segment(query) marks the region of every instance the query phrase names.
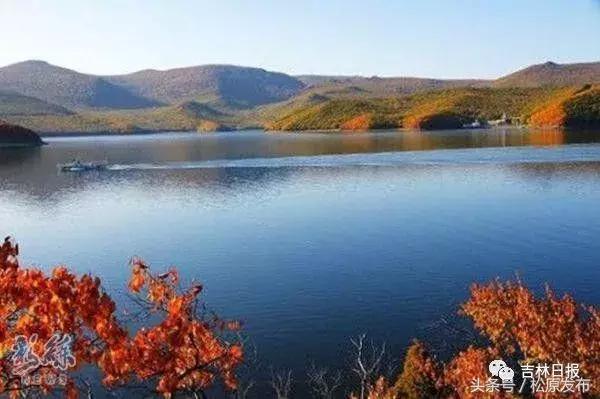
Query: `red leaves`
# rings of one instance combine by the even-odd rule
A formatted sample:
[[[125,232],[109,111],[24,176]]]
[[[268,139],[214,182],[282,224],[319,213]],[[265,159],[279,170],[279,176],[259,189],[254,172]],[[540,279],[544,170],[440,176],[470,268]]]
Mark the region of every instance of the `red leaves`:
[[[3,244],[0,247],[0,270],[5,270],[9,268],[16,269],[18,265],[17,257],[19,252],[18,245],[14,245],[12,241],[10,236],[5,237]]]
[[[411,398],[431,397],[436,395],[435,394],[442,377],[442,367],[431,357],[423,344],[416,340],[408,349],[404,363],[403,371],[396,383],[395,389],[404,396]]]
[[[566,294],[559,299],[550,288],[546,288],[545,296],[539,299],[519,281],[503,283],[495,281],[486,285],[473,285],[471,289],[471,298],[463,306],[462,311],[473,319],[476,327],[489,338],[496,347],[509,355],[517,349],[524,354],[524,360],[530,363],[542,362],[557,363],[579,363],[583,374],[595,381],[600,378],[600,313],[593,307],[579,306],[572,297]]]
[[[565,295],[559,298],[548,287],[543,298],[538,298],[520,282],[506,282],[494,281],[484,285],[472,285],[470,298],[462,307],[461,312],[472,318],[475,325],[491,343],[489,347],[477,348],[472,346],[460,352],[445,365],[437,362],[427,352],[421,343],[416,342],[408,349],[403,371],[393,387],[387,387],[381,380],[369,389],[368,398],[378,399],[391,398],[427,398],[431,397],[460,398],[482,397],[480,393],[473,393],[469,389],[474,378],[485,382],[489,376],[488,365],[491,360],[500,358],[511,359],[516,363],[576,363],[580,365],[581,375],[593,381],[600,379],[600,313],[595,307],[584,307],[577,304],[571,296]],[[506,397],[511,395],[504,392],[489,393],[488,397]],[[598,396],[599,388],[592,384],[590,397]],[[546,397],[565,397],[558,393],[548,393]]]
[[[142,380],[158,377],[157,390],[166,396],[174,391],[207,388],[220,376],[226,386],[232,389],[236,387],[235,370],[244,358],[241,345],[228,343],[218,335],[222,330],[223,323],[218,319],[208,322],[197,317],[195,313],[197,299],[202,290],[202,286],[198,284],[192,286],[187,290],[178,290],[179,276],[175,269],[153,276],[146,265],[137,261],[133,263],[133,277],[130,286],[133,291],[141,295],[145,292],[145,298],[151,310],[165,313],[164,321],[155,326],[139,331],[133,339],[132,352],[136,361],[133,365],[133,372]],[[231,323],[232,327],[240,324]]]
[[[486,381],[488,377],[488,363],[497,357],[497,351],[490,348],[478,348],[470,347],[455,356],[444,369],[443,383],[441,385],[448,387],[462,398],[476,398],[481,396],[478,392],[473,393],[467,388],[471,386],[473,379],[480,379],[480,381]],[[501,397],[501,393],[497,393],[495,397]]]
[[[131,338],[115,317],[116,305],[108,295],[102,291],[100,279],[87,275],[77,277],[65,267],[56,267],[49,277],[37,269],[20,269],[16,258],[19,249],[7,238],[0,248],[0,354],[10,349],[16,335],[31,336],[36,333],[41,344],[57,331],[73,336],[73,351],[79,367],[86,363],[96,366],[104,374],[103,382],[109,386],[127,383],[133,379],[155,382],[157,390],[167,396],[179,390],[208,388],[217,378],[221,378],[227,387],[236,387],[235,370],[244,357],[241,345],[225,341],[220,335],[224,330],[218,321],[206,322],[195,313],[197,299],[203,287],[196,284],[186,291],[178,292],[179,277],[175,268],[156,276],[151,274],[147,265],[140,259],[132,260],[132,273],[128,288],[140,298],[140,303],[148,306],[147,311],[163,313],[164,318],[159,324],[139,331]],[[0,393],[8,389],[17,392],[22,388],[19,380],[7,386],[0,377]],[[67,398],[77,398],[77,387],[70,379],[64,391]],[[0,376],[7,374],[8,361],[0,355]],[[44,390],[51,391],[54,387],[44,386]],[[42,348],[35,347],[33,351],[39,352]]]
[[[144,285],[146,283],[145,279],[145,275],[144,271],[148,268],[140,259],[134,258],[131,263],[133,267],[132,271],[132,275],[130,281],[128,285],[130,290],[136,293],[138,293]]]

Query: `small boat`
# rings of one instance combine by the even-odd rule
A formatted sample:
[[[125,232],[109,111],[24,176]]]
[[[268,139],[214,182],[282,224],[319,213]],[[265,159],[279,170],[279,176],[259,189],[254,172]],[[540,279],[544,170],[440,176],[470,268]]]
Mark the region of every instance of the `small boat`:
[[[78,160],[74,160],[71,162],[57,165],[58,169],[62,172],[74,172],[97,171],[106,170],[108,165],[107,161],[101,162],[82,162]]]
[[[477,119],[472,122],[463,124],[463,128],[470,129],[475,129],[482,128],[486,127],[486,123],[484,121],[483,123],[479,120]]]

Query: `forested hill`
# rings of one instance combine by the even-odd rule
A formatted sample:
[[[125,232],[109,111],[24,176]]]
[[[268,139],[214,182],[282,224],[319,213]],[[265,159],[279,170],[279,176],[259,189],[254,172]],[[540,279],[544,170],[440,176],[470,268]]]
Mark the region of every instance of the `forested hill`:
[[[547,62],[542,64],[533,65],[498,79],[493,82],[493,87],[529,87],[552,86],[564,86],[581,85],[589,83],[600,83],[600,62],[565,64],[559,64],[552,62]]]
[[[464,79],[452,80],[406,77],[378,77],[310,75],[294,76],[262,69],[229,65],[207,65],[163,70],[145,70],[124,75],[100,76],[81,73],[41,61],[26,61],[0,68],[0,119],[43,133],[121,133],[145,131],[184,130],[221,130],[254,127],[265,127],[277,129],[366,128],[412,126],[411,121],[430,120],[421,116],[457,111],[461,118],[452,120],[454,125],[477,118],[488,118],[507,113],[521,121],[528,121],[537,107],[544,107],[544,101],[565,105],[562,88],[572,94],[589,84],[594,94],[600,82],[600,63],[557,64],[550,62],[531,66],[495,80]],[[597,107],[595,94],[577,97],[577,114],[593,121]],[[556,116],[533,119],[538,121],[575,120]],[[413,114],[416,119],[404,118]],[[381,104],[396,104],[391,107]]]
[[[206,65],[193,67],[173,69],[164,71],[152,70],[146,70],[127,75],[107,77],[108,80],[129,90],[137,95],[163,103],[170,104],[194,100],[235,109],[246,109],[261,105],[285,100],[299,93],[306,86],[301,81],[293,77],[282,73],[266,71],[262,69],[227,65]]]

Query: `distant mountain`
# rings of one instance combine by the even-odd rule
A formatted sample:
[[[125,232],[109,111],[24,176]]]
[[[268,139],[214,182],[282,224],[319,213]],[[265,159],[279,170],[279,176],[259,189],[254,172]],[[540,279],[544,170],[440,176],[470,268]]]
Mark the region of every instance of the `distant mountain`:
[[[386,78],[376,77],[347,76],[307,75],[296,76],[297,78],[310,88],[322,90],[326,89],[354,87],[369,93],[380,95],[408,94],[420,91],[444,89],[463,87],[523,87],[558,86],[580,85],[600,82],[600,62],[565,64],[559,64],[551,62],[531,66],[495,80],[459,79],[437,79],[406,77],[390,77]]]
[[[61,106],[49,103],[45,101],[32,97],[27,96],[14,92],[0,90],[0,116],[19,115],[68,115],[73,113],[71,111]]]
[[[88,75],[39,61],[28,61],[0,68],[0,118],[45,134],[54,133],[131,132],[177,130],[217,130],[266,126],[275,129],[354,129],[407,126],[438,126],[432,122],[451,120],[456,125],[474,118],[498,118],[505,112],[525,122],[534,113],[537,124],[588,125],[595,124],[598,117],[597,90],[562,101],[557,89],[580,90],[589,83],[596,88],[600,80],[600,63],[561,64],[549,63],[532,66],[495,80],[461,79],[448,80],[408,77],[377,77],[312,75],[292,76],[262,69],[228,65],[208,65],[166,70],[145,70],[125,75],[107,76]],[[544,108],[542,101],[547,96],[554,98],[550,108]],[[563,122],[558,114],[550,115],[553,110],[562,110],[567,117]],[[453,113],[450,119],[443,110]]]
[[[43,142],[38,134],[28,129],[16,125],[10,124],[0,119],[0,147],[22,147],[39,146],[43,144]]]
[[[124,87],[137,95],[157,101],[172,104],[187,101],[197,101],[235,109],[244,109],[266,104],[285,100],[299,93],[306,86],[299,80],[283,73],[271,72],[262,69],[227,65],[207,65],[174,69],[164,71],[146,70],[126,75],[106,77],[111,83]]]
[[[498,79],[492,83],[494,87],[528,87],[551,86],[560,86],[579,85],[596,83],[600,83],[600,62],[565,64],[559,64],[552,62],[547,62],[543,64],[533,65]]]
[[[101,77],[79,73],[71,70],[55,66],[42,61],[27,61],[0,68],[0,89],[12,91],[71,109],[92,108],[124,109],[141,108],[159,104],[155,101],[149,100],[133,94],[127,90],[111,83]]]
[[[409,94],[420,91],[444,89],[462,87],[482,87],[490,85],[491,81],[486,80],[468,79],[447,79],[449,80],[410,77],[387,77],[337,76],[315,75],[302,75],[297,78],[311,88],[325,94],[326,91],[345,90],[351,88],[354,92],[362,91],[364,95],[373,96],[387,96]]]

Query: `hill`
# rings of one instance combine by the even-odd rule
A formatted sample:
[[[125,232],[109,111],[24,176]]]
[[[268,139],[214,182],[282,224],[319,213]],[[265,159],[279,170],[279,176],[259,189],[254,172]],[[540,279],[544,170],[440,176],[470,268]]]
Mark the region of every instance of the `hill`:
[[[334,99],[303,107],[281,108],[281,113],[274,121],[265,123],[270,130],[362,130],[384,128],[435,129],[454,128],[461,128],[464,124],[479,120],[487,121],[501,118],[504,113],[515,123],[530,123],[537,126],[588,126],[600,123],[600,98],[598,86],[587,85],[582,87],[556,88],[463,88],[417,93],[400,97],[369,99]]]
[[[262,69],[227,65],[207,65],[201,66],[174,69],[163,71],[147,70],[125,75],[106,77],[111,82],[126,88],[137,95],[163,103],[174,104],[180,102],[193,100],[210,104],[214,106],[235,109],[246,109],[261,105],[285,100],[299,93],[306,86],[299,80],[283,73],[271,72]]]
[[[124,133],[192,130],[207,131],[226,130],[262,126],[271,130],[361,130],[391,128],[430,129],[459,128],[476,120],[484,121],[499,119],[505,114],[513,124],[530,124],[534,126],[598,126],[600,122],[600,90],[598,85],[586,85],[578,87],[552,88],[461,88],[423,92],[386,98],[339,98],[323,96],[308,92],[282,103],[268,105],[244,112],[224,112],[199,102],[185,102],[177,105],[135,110],[82,111],[76,114],[56,115],[15,115],[4,117],[9,121],[46,134],[67,133]]]
[[[10,124],[4,121],[0,120],[0,147],[28,147],[39,146],[43,144],[43,142],[39,136],[34,132],[28,129],[15,125]]]
[[[151,108],[128,110],[92,110],[82,111],[75,114],[55,115],[9,115],[4,118],[9,121],[49,135],[66,133],[85,134],[115,133],[124,134],[143,132],[182,131],[215,131],[230,130],[243,124],[243,120],[238,115],[225,113],[214,109],[205,104],[194,102],[185,102],[180,104]]]
[[[565,64],[559,64],[552,62],[547,62],[543,64],[533,65],[508,75],[500,78],[493,82],[493,87],[529,87],[552,86],[572,86],[596,83],[600,83],[600,62]]]
[[[484,87],[490,85],[491,81],[486,80],[468,79],[463,80],[459,79],[447,79],[449,80],[408,77],[387,77],[335,76],[313,75],[303,75],[298,77],[301,81],[314,91],[319,93],[340,91],[342,93],[350,88],[354,90],[355,94],[365,97],[382,97],[414,93],[420,91],[438,90],[451,88],[464,87]]]
[[[22,95],[15,92],[5,91],[0,91],[0,116],[15,115],[68,115],[73,113],[71,111],[63,107],[40,100],[36,98]]]
[[[580,88],[566,88],[560,91],[554,96],[537,107],[533,111],[529,123],[534,126],[585,127],[600,126],[600,85],[586,85]]]
[[[27,61],[0,68],[0,88],[38,99],[72,109],[99,108],[121,108],[126,109],[147,107],[157,105],[156,101],[149,100],[136,95],[121,87],[117,86],[98,76],[88,75],[52,65],[42,61]]]
[[[305,75],[295,77],[262,69],[227,65],[208,65],[166,70],[145,70],[126,75],[110,76],[87,75],[40,61],[29,61],[0,68],[0,118],[43,133],[100,133],[178,130],[223,130],[265,126],[276,130],[343,129],[364,129],[390,127],[428,128],[457,127],[476,119],[496,119],[504,113],[521,122],[531,121],[535,124],[573,125],[577,122],[585,125],[594,124],[598,98],[595,94],[570,96],[590,81],[595,89],[600,81],[600,63],[564,64],[549,63],[532,66],[496,80],[451,80],[403,77],[380,77]],[[544,107],[552,107],[555,111],[543,111]],[[563,118],[557,109],[568,115]],[[540,114],[530,119],[535,112]]]

